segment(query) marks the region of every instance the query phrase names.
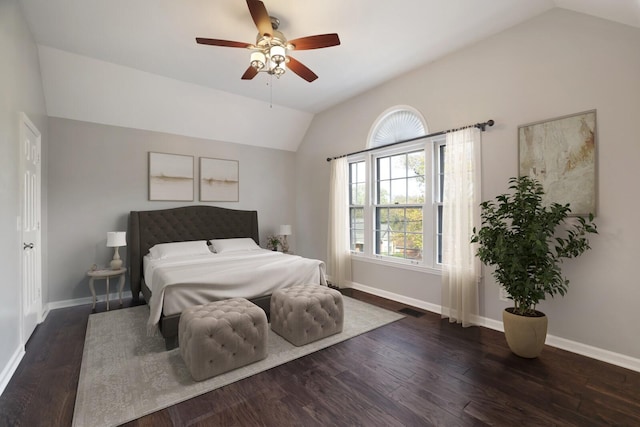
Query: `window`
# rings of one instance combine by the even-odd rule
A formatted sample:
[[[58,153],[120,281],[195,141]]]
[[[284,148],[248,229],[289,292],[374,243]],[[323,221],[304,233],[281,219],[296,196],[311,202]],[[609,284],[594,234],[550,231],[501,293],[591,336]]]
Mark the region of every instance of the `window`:
[[[350,213],[350,225],[351,247],[353,254],[381,262],[389,262],[416,267],[437,268],[441,258],[443,168],[445,148],[445,138],[441,137],[418,139],[412,142],[387,146],[383,145],[373,151],[349,157]],[[426,135],[422,117],[414,110],[405,108],[401,110],[391,110],[381,116],[373,127],[369,137],[369,147],[377,147],[381,140],[387,145],[396,142],[400,134],[404,140]],[[389,134],[397,137],[389,139]]]

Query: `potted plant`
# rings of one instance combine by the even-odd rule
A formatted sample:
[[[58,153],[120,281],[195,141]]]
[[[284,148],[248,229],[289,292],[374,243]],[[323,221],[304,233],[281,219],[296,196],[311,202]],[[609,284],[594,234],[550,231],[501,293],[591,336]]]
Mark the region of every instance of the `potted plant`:
[[[278,249],[278,245],[280,245],[280,241],[279,237],[274,235],[271,235],[267,237],[267,249],[271,249],[273,251],[277,251]]]
[[[495,199],[481,203],[481,226],[479,230],[474,229],[471,242],[480,244],[476,254],[484,264],[495,266],[494,277],[504,288],[515,305],[503,311],[503,321],[507,343],[513,352],[522,357],[533,358],[538,356],[543,349],[547,330],[547,316],[536,309],[537,304],[548,295],[553,296],[557,294],[564,296],[567,291],[569,282],[562,274],[560,266],[563,259],[577,257],[590,248],[587,234],[598,232],[591,213],[588,218],[580,217],[568,224],[566,220],[571,211],[569,204],[553,203],[549,206],[542,206],[544,191],[539,181],[526,176],[509,179],[511,193],[499,195]],[[558,230],[561,224],[566,225]]]

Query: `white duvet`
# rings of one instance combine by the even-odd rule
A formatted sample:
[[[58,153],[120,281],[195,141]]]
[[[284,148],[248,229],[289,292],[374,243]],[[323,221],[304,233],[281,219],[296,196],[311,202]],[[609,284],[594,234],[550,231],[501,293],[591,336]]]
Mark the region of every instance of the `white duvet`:
[[[182,308],[210,301],[239,297],[250,299],[271,294],[274,290],[298,284],[310,283],[326,285],[324,261],[265,250],[244,251],[153,260],[145,256],[144,275],[147,286],[151,289],[150,314],[147,326],[150,334],[157,334],[157,326],[162,313],[166,294],[172,294],[172,303],[174,307],[164,312],[170,311],[181,312]]]

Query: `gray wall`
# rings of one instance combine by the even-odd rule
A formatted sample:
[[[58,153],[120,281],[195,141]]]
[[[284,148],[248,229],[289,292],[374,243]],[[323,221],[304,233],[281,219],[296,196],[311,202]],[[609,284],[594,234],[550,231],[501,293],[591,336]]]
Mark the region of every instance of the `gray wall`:
[[[487,199],[506,191],[508,178],[517,175],[517,125],[597,108],[598,144],[598,188],[599,206],[597,218],[600,234],[592,238],[592,250],[578,259],[566,262],[563,269],[571,281],[568,296],[544,302],[538,307],[550,317],[549,333],[558,337],[640,359],[640,312],[637,308],[640,292],[635,264],[640,253],[640,233],[636,224],[640,203],[635,186],[640,180],[640,139],[636,128],[640,114],[640,29],[560,9],[556,9],[391,81],[316,116],[297,154],[297,224],[304,234],[298,236],[298,252],[307,256],[325,258],[329,168],[326,157],[363,149],[371,126],[380,113],[394,105],[407,104],[417,108],[426,119],[431,132],[492,119],[496,120],[496,125],[483,134],[483,198]],[[383,293],[389,292],[436,306],[440,304],[440,275],[419,273],[353,260],[354,281]],[[481,292],[481,315],[501,321],[501,311],[510,304],[498,300],[498,285],[486,270]]]
[[[43,163],[42,171],[43,183],[43,248],[46,243],[46,175],[47,135],[44,99],[38,61],[37,48],[31,36],[17,0],[3,0],[0,4],[0,277],[0,342],[0,373],[19,352],[21,347],[21,340],[19,335],[20,313],[20,235],[17,229],[17,218],[20,214],[19,197],[19,178],[18,155],[20,112],[25,112],[42,133]],[[43,288],[45,299],[47,289],[45,268]],[[43,253],[43,264],[46,265],[46,253]],[[0,378],[1,383],[6,378]]]
[[[196,182],[194,203],[148,201],[148,151],[193,155],[195,178],[199,176],[199,157],[206,157],[239,160],[240,177],[240,202],[204,203],[235,209],[258,210],[261,244],[265,246],[267,234],[277,234],[280,224],[292,224],[294,246],[297,229],[295,222],[295,154],[290,152],[133,129],[55,118],[49,118],[50,144],[49,177],[49,231],[50,241],[49,302],[58,302],[90,296],[86,272],[92,264],[108,265],[114,250],[106,247],[106,232],[111,231],[126,230],[128,211],[159,209],[198,204],[198,187]],[[120,248],[120,256],[126,260],[126,248]],[[104,282],[100,282],[97,291],[104,293]]]

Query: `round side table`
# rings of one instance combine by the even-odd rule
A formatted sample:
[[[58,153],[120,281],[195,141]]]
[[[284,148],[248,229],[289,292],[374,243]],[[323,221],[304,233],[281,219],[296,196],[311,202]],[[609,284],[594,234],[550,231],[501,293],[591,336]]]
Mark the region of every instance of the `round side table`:
[[[90,278],[89,283],[90,288],[93,298],[93,305],[92,309],[95,310],[96,302],[96,296],[94,282],[97,279],[106,279],[106,309],[109,310],[109,282],[110,278],[120,277],[119,282],[119,297],[120,305],[122,305],[122,292],[125,282],[125,277],[126,267],[114,270],[108,269],[104,269],[88,271],[87,274]]]

